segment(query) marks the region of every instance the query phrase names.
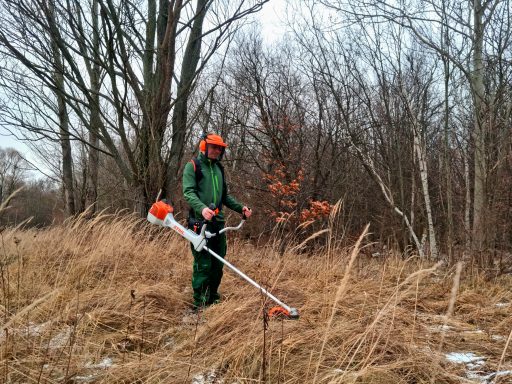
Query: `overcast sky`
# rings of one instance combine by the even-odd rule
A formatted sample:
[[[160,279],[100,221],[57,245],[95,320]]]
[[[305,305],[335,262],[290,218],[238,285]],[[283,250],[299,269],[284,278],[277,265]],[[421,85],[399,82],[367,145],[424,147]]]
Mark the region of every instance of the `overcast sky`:
[[[262,34],[266,42],[269,43],[273,42],[281,37],[285,29],[284,23],[286,20],[286,0],[271,0],[264,5],[262,10],[258,13],[257,18],[260,22],[262,27]]]

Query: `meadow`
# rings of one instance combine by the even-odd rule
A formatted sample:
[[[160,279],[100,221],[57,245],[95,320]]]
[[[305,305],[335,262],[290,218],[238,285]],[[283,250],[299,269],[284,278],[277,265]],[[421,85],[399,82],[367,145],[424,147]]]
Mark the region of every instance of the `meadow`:
[[[291,246],[279,250],[274,237],[257,245],[241,237],[231,235],[227,258],[238,267],[288,304],[300,310],[300,320],[267,318],[266,311],[273,305],[254,288],[226,269],[221,287],[222,301],[196,314],[190,311],[192,261],[188,243],[168,229],[160,229],[134,216],[102,214],[91,220],[79,218],[46,229],[4,228],[1,233],[0,263],[1,269],[0,314],[0,382],[9,383],[391,383],[512,383],[511,337],[512,333],[512,276],[480,270],[469,262],[450,265],[390,251],[378,254],[368,252],[368,227],[348,246],[337,246],[334,233],[326,231],[311,241],[315,247]]]

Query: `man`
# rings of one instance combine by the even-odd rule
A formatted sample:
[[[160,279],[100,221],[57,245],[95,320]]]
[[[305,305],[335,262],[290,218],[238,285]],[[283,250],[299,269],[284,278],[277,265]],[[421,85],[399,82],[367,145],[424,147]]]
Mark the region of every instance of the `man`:
[[[212,134],[205,134],[200,143],[200,154],[195,158],[186,164],[183,175],[183,193],[186,200],[191,207],[189,215],[189,226],[198,228],[202,226],[203,219],[207,221],[207,230],[215,234],[224,227],[225,221],[223,207],[225,206],[239,213],[243,213],[247,218],[251,216],[251,211],[248,207],[244,206],[228,193],[223,168],[220,162],[227,146],[220,135]],[[213,304],[221,300],[218,291],[223,273],[223,264],[204,250],[200,252],[195,251],[192,246],[192,253],[194,258],[192,280],[194,307],[197,308]],[[226,234],[215,236],[208,240],[208,247],[223,258],[226,254]]]

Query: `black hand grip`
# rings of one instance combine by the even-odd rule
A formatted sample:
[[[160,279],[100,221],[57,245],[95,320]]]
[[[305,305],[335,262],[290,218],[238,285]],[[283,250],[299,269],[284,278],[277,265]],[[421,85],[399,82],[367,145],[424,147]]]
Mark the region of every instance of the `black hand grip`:
[[[216,213],[217,215],[216,211],[217,209],[215,205],[216,204],[211,203],[208,207],[210,210],[214,211],[214,214],[210,220],[207,221],[215,221],[216,219]]]

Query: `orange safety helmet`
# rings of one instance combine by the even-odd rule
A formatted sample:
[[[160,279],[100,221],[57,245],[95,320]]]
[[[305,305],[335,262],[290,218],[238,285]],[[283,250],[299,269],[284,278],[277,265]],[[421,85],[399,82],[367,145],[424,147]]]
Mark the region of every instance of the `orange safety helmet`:
[[[206,149],[206,144],[210,144],[219,146],[224,148],[228,146],[223,140],[221,136],[214,134],[208,133],[210,134],[207,134],[203,135],[202,139],[200,142],[199,147],[200,151],[201,151],[205,152],[207,148]]]

